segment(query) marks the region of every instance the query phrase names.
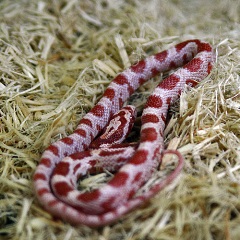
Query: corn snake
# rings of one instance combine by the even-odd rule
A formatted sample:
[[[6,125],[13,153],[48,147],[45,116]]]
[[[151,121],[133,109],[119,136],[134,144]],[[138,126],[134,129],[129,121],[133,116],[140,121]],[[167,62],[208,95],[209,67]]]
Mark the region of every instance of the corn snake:
[[[100,226],[111,223],[132,209],[140,205],[153,196],[174,179],[179,173],[183,166],[182,156],[176,151],[165,151],[177,155],[179,161],[174,171],[161,182],[155,185],[146,192],[139,196],[134,196],[137,191],[151,176],[153,172],[161,162],[162,154],[164,153],[163,134],[169,105],[177,99],[186,84],[194,86],[209,75],[214,62],[214,56],[212,48],[209,44],[198,40],[190,40],[178,44],[171,48],[140,61],[116,76],[107,88],[103,96],[90,112],[83,117],[76,129],[72,134],[52,144],[44,151],[34,176],[34,185],[37,197],[46,210],[55,216],[76,225],[83,224],[93,227]],[[148,99],[141,117],[142,124],[139,144],[121,146],[122,139],[115,142],[114,137],[103,144],[97,140],[93,141],[105,127],[105,135],[111,132],[112,127],[120,126],[118,116],[113,118],[113,124],[108,124],[113,115],[117,114],[128,97],[144,82],[160,73],[161,72],[183,66],[160,83]],[[103,187],[91,192],[81,193],[76,190],[77,178],[96,168],[105,169],[112,171],[118,170],[115,176]],[[131,106],[127,106],[132,112],[131,116],[123,110],[124,117],[131,119],[133,124],[134,118],[134,110]],[[120,137],[129,133],[129,129],[121,129]],[[115,157],[113,161],[110,156]]]

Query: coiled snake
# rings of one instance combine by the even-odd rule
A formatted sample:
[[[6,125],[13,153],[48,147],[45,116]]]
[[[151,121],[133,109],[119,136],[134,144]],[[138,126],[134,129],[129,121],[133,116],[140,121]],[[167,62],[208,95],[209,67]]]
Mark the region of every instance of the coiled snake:
[[[173,172],[161,182],[156,184],[140,196],[135,196],[136,191],[148,180],[161,162],[162,154],[164,154],[163,143],[163,133],[165,126],[167,112],[170,104],[176,100],[186,84],[194,86],[209,74],[213,66],[214,58],[212,47],[207,43],[197,40],[190,40],[178,44],[170,49],[156,54],[140,61],[116,76],[107,88],[99,102],[82,119],[74,132],[70,135],[50,145],[44,152],[34,175],[34,184],[37,197],[46,210],[55,216],[76,225],[83,224],[90,226],[99,226],[113,222],[128,211],[140,205],[154,195],[177,176],[183,165],[182,156],[176,151],[167,151],[178,156],[178,164]],[[121,144],[134,122],[135,109],[131,106],[121,108],[127,98],[144,82],[160,73],[160,72],[183,66],[160,83],[155,89],[148,99],[141,117],[142,123],[139,144]],[[100,169],[107,169],[111,171],[119,170],[114,177],[102,188],[89,192],[82,193],[76,190],[76,182],[79,177],[84,175],[88,172],[93,172]],[[103,129],[105,129],[101,136],[94,140]]]

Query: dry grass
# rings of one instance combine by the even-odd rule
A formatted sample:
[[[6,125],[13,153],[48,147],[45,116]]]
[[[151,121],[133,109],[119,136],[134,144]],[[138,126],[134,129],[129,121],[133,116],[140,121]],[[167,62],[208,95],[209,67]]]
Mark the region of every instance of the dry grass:
[[[160,239],[164,240],[185,239],[240,239],[240,187],[239,183],[240,177],[240,78],[240,23],[240,4],[238,0],[167,1],[161,0],[138,1],[110,0],[90,1],[64,0],[54,1],[20,0],[16,1],[2,0],[0,4],[0,100],[0,239],[39,239],[64,239],[68,240],[83,239],[132,239]],[[199,38],[212,43],[218,55],[217,62],[211,76],[196,88],[182,94],[180,101],[171,108],[173,113],[166,132],[166,144],[176,137],[180,140],[178,148],[185,157],[185,167],[181,178],[175,188],[167,189],[159,194],[143,207],[129,214],[113,225],[98,229],[91,229],[84,226],[74,227],[55,219],[42,209],[34,195],[32,180],[32,176],[42,152],[52,142],[71,133],[83,115],[92,108],[103,92],[107,85],[116,74],[138,60],[189,38]],[[149,81],[132,100],[140,108],[154,85],[154,81]]]

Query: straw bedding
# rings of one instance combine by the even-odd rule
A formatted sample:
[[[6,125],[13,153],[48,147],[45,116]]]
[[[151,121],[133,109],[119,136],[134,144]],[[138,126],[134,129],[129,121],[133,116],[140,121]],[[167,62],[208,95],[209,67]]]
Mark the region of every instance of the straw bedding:
[[[172,239],[240,239],[240,139],[240,86],[240,24],[240,4],[238,0],[192,1],[157,0],[139,1],[114,0],[86,1],[68,0],[51,1],[23,0],[15,1],[1,0],[0,5],[0,176],[0,239],[64,239],[68,240],[83,239]],[[113,225],[98,229],[93,229],[83,226],[74,227],[52,217],[42,209],[35,197],[32,182],[32,177],[42,152],[51,143],[71,133],[81,118],[93,107],[113,77],[122,70],[146,56],[168,48],[181,41],[193,38],[198,38],[209,42],[214,46],[217,56],[217,61],[210,76],[196,88],[186,91],[172,107],[169,116],[169,122],[165,132],[167,148],[178,148],[185,158],[185,166],[180,178],[174,184],[163,191],[142,207],[128,214]],[[163,74],[147,83],[138,90],[130,100],[141,110],[147,97],[155,86],[166,74]],[[82,181],[84,186],[99,186],[110,176],[107,172]]]

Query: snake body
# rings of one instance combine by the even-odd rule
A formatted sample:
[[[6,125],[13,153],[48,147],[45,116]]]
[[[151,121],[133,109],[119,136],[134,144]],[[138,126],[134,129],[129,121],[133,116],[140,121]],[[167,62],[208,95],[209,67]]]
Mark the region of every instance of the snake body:
[[[183,165],[182,156],[176,151],[169,151],[165,152],[177,154],[179,162],[174,171],[163,181],[154,185],[146,192],[136,196],[137,190],[148,180],[159,165],[164,152],[163,135],[166,121],[166,117],[170,104],[178,98],[186,84],[194,86],[209,75],[214,62],[214,54],[210,44],[197,40],[187,40],[169,49],[146,58],[117,75],[110,84],[99,101],[81,120],[75,131],[70,135],[50,145],[44,152],[34,175],[34,185],[37,197],[46,210],[55,216],[76,225],[83,224],[94,227],[111,223],[132,209],[142,204],[158,192],[178,175]],[[142,123],[139,144],[121,144],[131,127],[121,124],[119,120],[122,116],[123,122],[129,118],[132,126],[134,119],[134,110],[130,105],[121,111],[123,104],[132,93],[144,82],[160,73],[177,67],[181,67],[161,82],[149,97],[143,111],[141,119]],[[98,169],[107,169],[111,171],[119,170],[112,179],[101,188],[88,192],[82,193],[76,190],[76,182],[79,177],[84,175],[88,172],[93,172]],[[118,125],[120,130],[116,131]],[[97,137],[104,130],[101,136]]]

